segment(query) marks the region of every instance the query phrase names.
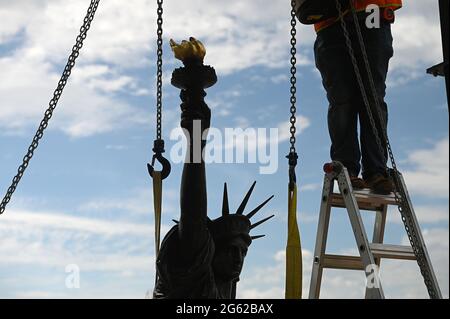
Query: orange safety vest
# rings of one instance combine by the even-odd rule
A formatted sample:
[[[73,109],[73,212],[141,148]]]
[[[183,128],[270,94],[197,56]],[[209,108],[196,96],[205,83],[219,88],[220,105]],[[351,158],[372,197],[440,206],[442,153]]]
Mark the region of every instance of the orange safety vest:
[[[402,0],[352,0],[354,4],[355,8],[357,12],[365,11],[368,6],[374,4],[382,8],[390,8],[396,10],[402,7]],[[318,32],[323,29],[333,24],[339,20],[339,17],[334,17],[318,23],[314,25],[316,32]],[[348,10],[343,13],[347,14],[349,10]]]

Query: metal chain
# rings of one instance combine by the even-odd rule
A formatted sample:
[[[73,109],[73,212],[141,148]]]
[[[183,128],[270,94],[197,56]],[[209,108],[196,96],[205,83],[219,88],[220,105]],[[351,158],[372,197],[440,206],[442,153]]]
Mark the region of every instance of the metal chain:
[[[296,176],[295,169],[297,165],[298,161],[298,155],[296,152],[295,144],[296,142],[296,105],[296,92],[297,94],[296,83],[297,82],[296,75],[297,70],[296,67],[296,52],[297,54],[296,45],[297,41],[296,40],[296,23],[297,25],[295,8],[296,4],[296,0],[291,0],[291,41],[290,39],[291,47],[291,57],[290,59],[291,67],[290,71],[291,75],[290,81],[291,85],[290,92],[291,92],[290,103],[291,104],[290,109],[290,133],[291,135],[289,140],[290,142],[290,151],[286,158],[288,159],[289,167],[289,187],[290,191],[294,191],[296,180]]]
[[[402,185],[390,142],[387,133],[387,127],[383,127],[382,122],[383,116],[371,70],[370,65],[356,12],[353,1],[349,1],[358,38],[361,49],[369,83],[375,106],[382,131],[382,136],[384,139],[388,153],[394,172],[394,176],[396,187],[394,194],[395,200],[402,217],[408,237],[415,255],[429,294],[431,298],[437,298],[438,296],[432,283],[430,271],[427,265],[424,250],[417,236],[413,221],[411,220],[412,216],[411,208],[406,200],[407,196],[406,192]],[[336,5],[340,18],[341,27],[342,27],[346,43],[352,62],[365,107],[375,136],[377,145],[381,154],[384,154],[385,148],[382,144],[369,101],[353,49],[346,23],[343,16],[343,11],[340,2],[336,0]]]
[[[92,0],[90,4],[82,26],[80,29],[80,34],[76,37],[76,42],[69,57],[61,77],[50,101],[49,106],[45,113],[44,117],[41,121],[21,165],[19,166],[17,174],[14,177],[11,184],[6,193],[0,205],[0,215],[3,214],[25,171],[28,166],[31,159],[42,138],[59,100],[70,76],[72,70],[79,55],[79,52],[82,47],[99,4],[99,0]]]
[[[161,140],[162,136],[162,67],[163,45],[163,41],[162,37],[163,33],[162,27],[163,23],[163,0],[157,0],[157,6],[158,4],[157,13],[157,117],[156,136],[157,140]]]
[[[291,47],[290,51],[291,55],[290,61],[291,65],[290,73],[291,71],[291,76],[290,80],[291,86],[290,91],[291,95],[290,100],[291,105],[290,110],[291,115],[290,118],[290,135],[291,133],[290,142],[290,153],[296,153],[295,142],[296,144],[296,136],[295,138],[296,130],[296,91],[297,93],[296,86],[296,70],[296,42],[296,17],[295,6],[296,2],[295,0],[291,0],[291,41],[290,39]]]

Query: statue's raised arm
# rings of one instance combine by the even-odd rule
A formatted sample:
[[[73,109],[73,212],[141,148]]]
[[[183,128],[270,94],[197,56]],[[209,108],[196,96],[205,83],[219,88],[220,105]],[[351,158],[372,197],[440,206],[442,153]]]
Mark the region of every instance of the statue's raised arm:
[[[222,216],[214,220],[208,219],[205,165],[203,153],[207,131],[210,126],[211,112],[204,100],[206,93],[204,89],[214,85],[217,80],[214,68],[202,64],[206,51],[202,43],[193,38],[178,44],[171,40],[171,46],[176,58],[181,60],[185,66],[174,70],[171,83],[181,90],[181,125],[187,138],[187,152],[182,175],[180,199],[181,216],[179,221],[164,238],[157,260],[157,281],[154,292],[154,298],[235,298],[236,288],[248,248],[253,240],[262,236],[250,237],[250,230],[274,216],[272,215],[252,225],[250,220],[272,197],[246,215],[243,213],[255,185],[255,182],[245,196],[235,214],[231,214],[229,210],[227,189],[225,184],[222,211]]]
[[[214,69],[203,64],[206,51],[202,43],[192,37],[187,41],[182,41],[181,45],[172,40],[170,42],[175,57],[183,62],[184,66],[175,70],[172,76],[172,84],[181,90],[180,97],[182,101],[181,108],[181,126],[185,133],[187,141],[187,152],[182,175],[180,198],[181,213],[178,231],[182,246],[181,257],[187,262],[192,262],[192,252],[198,251],[208,239],[207,216],[207,198],[205,168],[203,153],[207,131],[210,125],[211,112],[204,100],[206,93],[204,89],[216,83],[217,79]]]

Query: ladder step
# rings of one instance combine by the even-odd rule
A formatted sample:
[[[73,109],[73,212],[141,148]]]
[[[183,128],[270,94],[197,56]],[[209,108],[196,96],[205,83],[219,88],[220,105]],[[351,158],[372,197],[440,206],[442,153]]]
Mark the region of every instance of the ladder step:
[[[364,270],[364,267],[361,261],[361,258],[356,256],[349,256],[339,255],[325,254],[322,261],[322,267],[325,268],[335,269],[350,270]]]
[[[417,260],[413,250],[410,246],[405,246],[393,245],[373,243],[370,246],[370,247],[375,258],[399,259],[406,260]]]
[[[370,189],[364,189],[362,190],[354,190],[353,193],[355,197],[359,207],[359,209],[363,210],[376,211],[382,210],[383,206],[388,205],[397,205],[395,199],[395,195],[392,193],[388,195],[383,195],[371,193]],[[331,197],[331,206],[333,207],[346,208],[345,202],[342,195],[339,193],[333,193]]]
[[[411,247],[407,246],[403,246],[382,244],[377,244],[373,243],[369,245],[375,258],[395,259],[406,260],[417,260]],[[349,256],[341,255],[325,254],[322,263],[323,268],[337,269],[350,270],[364,270],[364,267],[359,256]]]

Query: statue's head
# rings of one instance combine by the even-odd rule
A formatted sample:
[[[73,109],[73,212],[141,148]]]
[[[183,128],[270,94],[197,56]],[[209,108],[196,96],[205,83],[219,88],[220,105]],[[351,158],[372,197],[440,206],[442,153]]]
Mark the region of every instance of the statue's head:
[[[251,219],[267,202],[273,198],[273,195],[245,216],[243,213],[246,205],[250,197],[256,183],[255,181],[246,195],[235,214],[230,214],[229,209],[226,183],[224,186],[224,190],[222,210],[222,216],[214,220],[209,223],[209,228],[214,239],[216,249],[213,263],[213,267],[215,274],[225,281],[234,281],[238,279],[241,272],[247,251],[253,240],[263,237],[265,235],[251,236],[250,231],[254,228],[260,225],[275,215],[270,216],[256,223],[252,224]]]

